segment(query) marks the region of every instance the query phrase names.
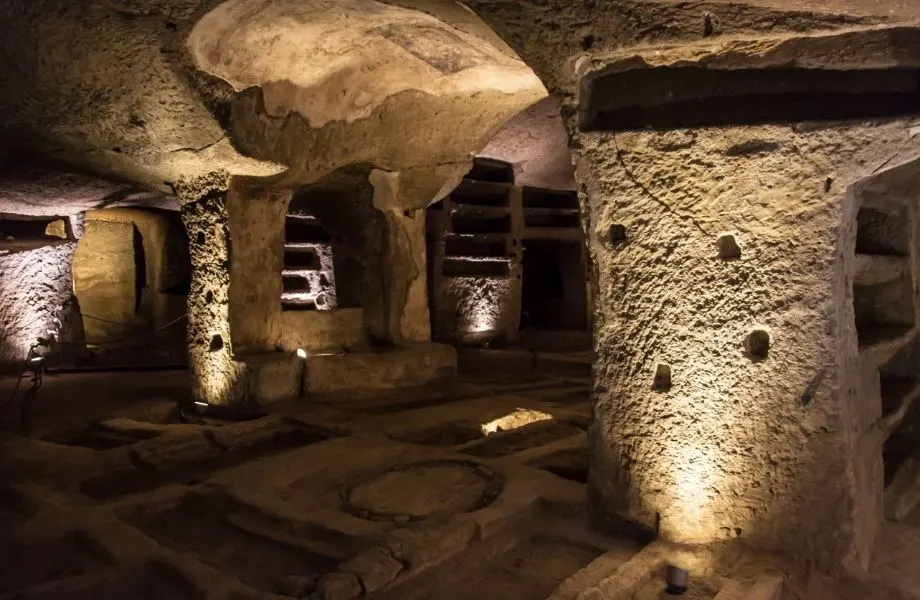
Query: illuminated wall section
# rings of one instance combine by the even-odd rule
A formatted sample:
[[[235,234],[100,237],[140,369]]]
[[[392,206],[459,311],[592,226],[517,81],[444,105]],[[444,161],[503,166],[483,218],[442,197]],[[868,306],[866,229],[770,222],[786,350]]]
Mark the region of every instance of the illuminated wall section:
[[[225,194],[215,192],[199,200],[183,206],[182,217],[188,233],[192,274],[189,298],[188,322],[189,366],[194,402],[206,405],[231,404],[244,399],[237,397],[241,391],[239,381],[244,373],[244,367],[233,360],[232,342],[230,333],[229,296],[230,290],[231,244]]]
[[[72,283],[71,266],[76,246],[76,242],[63,242],[20,251],[0,251],[0,366],[10,369],[17,368],[25,358],[30,346],[40,337],[48,339],[52,331],[59,331],[67,309],[61,308],[72,297]]]
[[[485,342],[506,339],[508,330],[516,330],[520,315],[520,286],[517,278],[477,277],[455,277],[444,280],[444,287],[439,298],[437,324],[452,328],[442,333],[446,338],[459,340],[463,343]]]
[[[858,339],[846,263],[852,258],[856,218],[846,194],[849,186],[872,173],[895,167],[920,156],[920,137],[907,135],[915,120],[895,114],[872,120],[798,124],[795,107],[813,110],[821,95],[773,99],[774,103],[790,103],[779,116],[761,98],[749,122],[701,124],[700,119],[728,117],[709,109],[705,94],[738,94],[737,103],[745,103],[745,87],[760,80],[728,74],[725,87],[701,86],[692,125],[680,127],[681,107],[667,105],[667,64],[684,61],[692,50],[705,57],[706,82],[745,61],[743,50],[722,39],[705,47],[655,52],[646,57],[664,80],[632,74],[620,80],[618,69],[636,69],[632,57],[585,72],[582,91],[590,109],[578,136],[580,180],[589,198],[591,248],[599,274],[595,321],[595,403],[590,481],[602,512],[619,512],[678,542],[702,543],[731,538],[828,566],[866,566],[882,516],[874,499],[882,487],[881,473],[862,466],[880,463],[879,450],[863,443],[867,432],[866,409],[855,390],[860,356],[888,339]],[[838,40],[771,40],[751,62],[760,68],[790,56],[810,55],[812,69]],[[633,126],[650,114],[668,122],[657,130]],[[627,97],[615,92],[631,80],[649,83]],[[831,83],[862,76],[854,71],[827,75]],[[905,60],[920,64],[920,57],[901,52]],[[642,93],[665,98],[656,105]],[[673,76],[696,77],[693,69]],[[810,92],[821,92],[819,77]],[[892,41],[879,33],[877,43]]]

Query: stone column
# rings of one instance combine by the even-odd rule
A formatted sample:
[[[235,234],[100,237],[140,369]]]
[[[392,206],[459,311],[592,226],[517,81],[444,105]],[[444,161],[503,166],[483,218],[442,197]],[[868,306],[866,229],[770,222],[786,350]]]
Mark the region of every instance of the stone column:
[[[374,169],[369,178],[374,189],[373,202],[375,208],[385,215],[386,223],[382,280],[383,294],[383,321],[379,331],[372,332],[388,341],[397,342],[412,341],[421,342],[430,341],[430,322],[427,293],[425,230],[425,208],[405,208],[414,204],[401,193],[401,174]]]
[[[241,178],[234,178],[227,196],[226,207],[229,219],[231,252],[230,319],[235,352],[241,355],[274,351],[279,344],[282,333],[282,308],[281,304],[285,222],[287,211],[292,195],[291,191],[268,188]]]
[[[252,360],[255,354],[273,351],[280,338],[280,306],[284,216],[291,195],[254,186],[239,178],[230,179],[219,174],[184,188],[196,192],[195,199],[182,207],[182,218],[188,233],[192,275],[188,306],[189,369],[191,374],[193,400],[201,407],[220,407],[237,413],[252,410],[263,398],[263,382],[259,381],[261,361]]]
[[[825,565],[866,564],[881,517],[877,498],[881,490],[881,444],[865,444],[882,403],[859,393],[860,358],[873,352],[869,341],[857,339],[853,317],[852,267],[856,213],[847,198],[847,187],[876,170],[900,164],[920,152],[920,137],[905,145],[910,122],[893,120],[808,131],[773,125],[653,132],[582,133],[579,174],[590,200],[591,247],[600,273],[596,312],[595,416],[590,482],[603,513],[620,512],[677,542],[705,543],[728,537]],[[866,376],[878,379],[878,360]]]
[[[229,297],[230,292],[231,248],[229,218],[226,206],[226,190],[215,186],[182,207],[182,218],[188,234],[191,269],[191,282],[188,300],[187,335],[189,350],[189,366],[193,402],[203,407],[232,405],[245,402],[244,391],[240,383],[244,369],[240,363],[234,361],[230,328]]]

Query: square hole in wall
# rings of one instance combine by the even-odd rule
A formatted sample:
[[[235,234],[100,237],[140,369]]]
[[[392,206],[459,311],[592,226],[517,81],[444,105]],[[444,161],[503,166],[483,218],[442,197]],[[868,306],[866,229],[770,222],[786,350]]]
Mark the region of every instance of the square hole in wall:
[[[884,210],[868,207],[863,207],[858,211],[857,224],[856,254],[899,256],[909,256],[909,220],[906,208],[888,210]]]

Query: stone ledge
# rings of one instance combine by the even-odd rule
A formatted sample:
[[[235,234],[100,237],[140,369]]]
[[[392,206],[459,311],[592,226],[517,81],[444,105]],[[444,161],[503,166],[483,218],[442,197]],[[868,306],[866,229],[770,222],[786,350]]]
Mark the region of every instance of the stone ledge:
[[[666,553],[665,544],[653,543],[643,549],[626,562],[621,564],[619,559],[615,559],[607,554],[602,555],[562,583],[547,600],[628,600],[639,586],[652,577],[664,564]]]
[[[413,343],[371,352],[333,353],[316,352],[311,354],[307,360],[307,370],[305,388],[309,393],[321,393],[348,390],[391,388],[424,384],[443,378],[453,377],[457,370],[457,356],[454,347],[433,343]]]

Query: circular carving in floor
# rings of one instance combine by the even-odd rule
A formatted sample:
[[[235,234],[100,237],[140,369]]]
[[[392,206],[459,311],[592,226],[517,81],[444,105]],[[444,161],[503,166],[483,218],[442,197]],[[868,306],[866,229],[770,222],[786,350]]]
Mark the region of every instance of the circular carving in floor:
[[[401,466],[352,487],[345,493],[345,509],[352,514],[367,519],[406,522],[448,517],[455,514],[472,512],[490,505],[502,490],[503,480],[498,474],[483,465],[469,461],[453,460],[424,461]]]

